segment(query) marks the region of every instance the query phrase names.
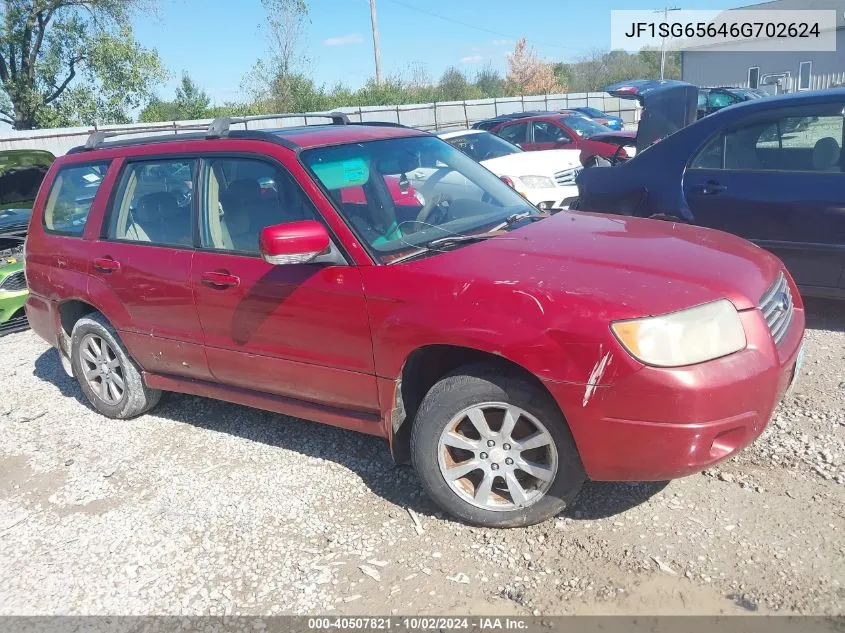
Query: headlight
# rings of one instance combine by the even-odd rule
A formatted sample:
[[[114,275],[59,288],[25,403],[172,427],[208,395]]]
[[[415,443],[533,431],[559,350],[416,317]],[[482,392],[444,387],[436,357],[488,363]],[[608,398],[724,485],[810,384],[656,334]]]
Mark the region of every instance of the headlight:
[[[554,181],[548,177],[536,175],[520,176],[519,179],[525,186],[532,189],[551,188],[555,186]]]
[[[725,356],[745,348],[746,340],[744,329],[736,309],[730,301],[724,299],[693,308],[661,316],[615,322],[610,326],[618,339],[631,355],[646,364],[663,367],[676,367],[695,364]]]

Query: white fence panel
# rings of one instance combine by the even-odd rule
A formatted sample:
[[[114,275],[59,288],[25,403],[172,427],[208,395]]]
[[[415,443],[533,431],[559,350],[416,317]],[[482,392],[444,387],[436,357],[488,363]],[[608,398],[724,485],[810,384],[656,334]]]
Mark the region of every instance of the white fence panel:
[[[352,121],[369,122],[387,121],[427,130],[466,128],[479,121],[500,115],[533,110],[558,110],[577,107],[591,106],[622,117],[627,124],[636,124],[641,114],[635,101],[614,98],[604,93],[571,93],[566,94],[514,97],[420,104],[338,108],[337,110],[347,113]],[[176,125],[194,124],[198,126],[209,125],[211,119],[147,124],[112,125],[89,128],[80,127],[25,131],[12,131],[0,139],[0,151],[14,149],[35,149],[51,151],[56,156],[64,154],[72,148],[84,144],[90,134],[98,129],[106,131],[130,131],[140,128],[152,128],[146,135],[172,134]],[[277,118],[233,124],[233,129],[270,129],[306,124],[305,118],[300,117]],[[318,122],[322,120],[309,118],[307,123]]]

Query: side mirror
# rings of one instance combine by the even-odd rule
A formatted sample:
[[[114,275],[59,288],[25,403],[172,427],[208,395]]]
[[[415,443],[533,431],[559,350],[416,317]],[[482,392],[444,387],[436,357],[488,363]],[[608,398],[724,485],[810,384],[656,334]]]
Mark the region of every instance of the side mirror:
[[[571,139],[565,138],[560,138],[556,140],[555,145],[561,146],[563,145],[567,145],[571,143]]]
[[[275,265],[298,264],[307,263],[329,250],[330,246],[330,239],[326,228],[320,223],[313,219],[268,226],[260,231],[259,242],[259,247],[261,255],[265,262]]]

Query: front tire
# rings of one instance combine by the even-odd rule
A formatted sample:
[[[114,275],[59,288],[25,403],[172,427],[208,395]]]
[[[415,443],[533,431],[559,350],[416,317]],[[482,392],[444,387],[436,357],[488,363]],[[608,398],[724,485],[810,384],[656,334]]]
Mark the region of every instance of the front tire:
[[[140,415],[153,408],[160,400],[162,391],[148,388],[144,383],[140,369],[130,357],[119,338],[117,333],[105,317],[99,313],[92,313],[79,319],[74,326],[71,337],[71,365],[73,373],[90,404],[99,412],[107,417],[115,419],[128,419]]]
[[[557,515],[576,496],[586,478],[577,448],[565,420],[554,402],[545,391],[520,377],[504,374],[481,364],[461,367],[437,382],[424,398],[412,427],[411,440],[412,462],[426,492],[444,510],[465,522],[486,527],[516,527],[536,524]]]

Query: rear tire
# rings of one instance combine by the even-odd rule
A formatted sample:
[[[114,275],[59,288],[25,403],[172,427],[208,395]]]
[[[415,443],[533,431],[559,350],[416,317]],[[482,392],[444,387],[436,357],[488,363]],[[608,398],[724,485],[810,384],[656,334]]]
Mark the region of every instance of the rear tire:
[[[101,313],[93,313],[80,318],[74,325],[71,337],[71,363],[73,374],[91,405],[104,416],[115,419],[128,419],[141,415],[154,407],[159,401],[162,394],[160,390],[148,388],[144,383],[141,371],[125,349],[116,331]]]
[[[467,365],[439,380],[424,397],[410,433],[412,462],[426,492],[443,510],[468,523],[498,528],[528,526],[547,520],[562,511],[577,494],[586,478],[578,451],[567,424],[555,403],[545,391],[520,377],[506,374],[484,365]],[[466,476],[456,476],[466,469]]]

